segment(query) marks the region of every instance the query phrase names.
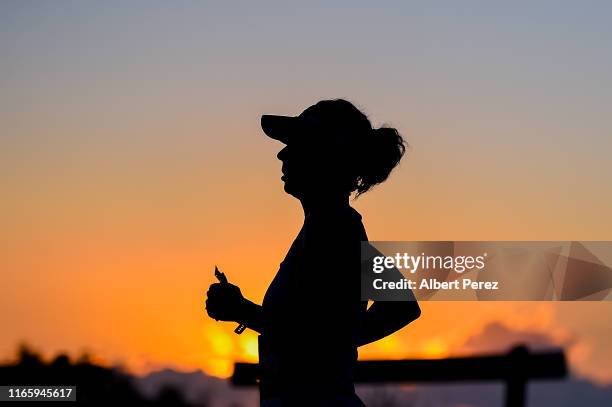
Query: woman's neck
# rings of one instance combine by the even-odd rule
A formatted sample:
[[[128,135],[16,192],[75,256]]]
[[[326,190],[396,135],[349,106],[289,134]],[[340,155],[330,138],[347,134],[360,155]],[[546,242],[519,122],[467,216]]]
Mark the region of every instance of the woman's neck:
[[[314,211],[327,210],[348,207],[349,205],[349,194],[325,193],[326,194],[307,195],[300,199],[305,215],[306,216]]]

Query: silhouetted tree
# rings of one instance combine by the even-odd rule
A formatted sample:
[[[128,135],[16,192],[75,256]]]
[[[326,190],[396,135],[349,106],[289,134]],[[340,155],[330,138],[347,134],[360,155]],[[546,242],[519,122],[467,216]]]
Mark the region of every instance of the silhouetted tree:
[[[170,386],[163,387],[155,399],[144,398],[133,383],[132,376],[118,369],[99,366],[91,363],[88,357],[80,357],[76,363],[72,363],[67,355],[61,354],[57,356],[49,363],[44,362],[41,356],[26,345],[20,345],[18,352],[18,359],[15,363],[0,366],[0,385],[64,385],[76,386],[77,404],[99,406],[119,405],[142,406],[153,406],[157,405],[183,407],[192,406],[184,398],[178,389]],[[45,406],[59,403],[46,402]],[[198,403],[198,407],[205,407],[205,404]]]

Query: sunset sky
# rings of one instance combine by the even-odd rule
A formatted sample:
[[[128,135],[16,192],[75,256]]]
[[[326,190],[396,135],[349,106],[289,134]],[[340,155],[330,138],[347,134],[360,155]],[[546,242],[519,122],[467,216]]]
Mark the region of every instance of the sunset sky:
[[[11,359],[19,342],[26,342],[50,357],[60,350],[76,356],[85,351],[104,363],[121,363],[138,374],[165,366],[186,370],[199,368],[218,376],[229,376],[234,360],[256,360],[256,336],[251,331],[237,337],[233,324],[212,322],[203,311],[203,299],[217,264],[247,297],[258,303],[301,225],[302,212],[298,202],[283,193],[277,154],[282,145],[264,136],[258,125],[262,113],[295,114],[321,99],[343,97],[362,107],[376,125],[387,123],[398,128],[412,147],[389,181],[355,201],[372,240],[612,240],[612,75],[612,2],[599,1],[477,2],[326,2],[311,2],[300,6],[286,2],[153,2],[3,1],[0,5],[0,217],[0,359]],[[608,303],[422,303],[423,317],[400,333],[361,349],[361,358],[439,357],[506,350],[513,342],[528,341],[536,346],[565,346],[574,373],[601,383],[612,383],[612,304]]]

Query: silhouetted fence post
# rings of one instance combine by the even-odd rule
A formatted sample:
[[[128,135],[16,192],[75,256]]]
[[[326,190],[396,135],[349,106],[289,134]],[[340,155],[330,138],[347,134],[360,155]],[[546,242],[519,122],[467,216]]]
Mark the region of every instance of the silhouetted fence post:
[[[521,407],[525,406],[526,390],[528,374],[524,369],[528,369],[527,362],[529,355],[527,348],[523,347],[517,347],[510,352],[507,357],[508,366],[505,391],[505,407]]]
[[[525,407],[527,384],[529,380],[544,379],[557,379],[565,377],[567,373],[567,368],[563,351],[543,353],[530,353],[524,346],[519,346],[507,354],[503,355],[427,360],[420,359],[408,360],[399,360],[359,361],[355,373],[357,383],[423,383],[501,381],[505,382],[505,407]],[[237,386],[248,386],[257,385],[259,374],[257,364],[247,363],[235,363],[234,373],[231,379],[232,383]]]

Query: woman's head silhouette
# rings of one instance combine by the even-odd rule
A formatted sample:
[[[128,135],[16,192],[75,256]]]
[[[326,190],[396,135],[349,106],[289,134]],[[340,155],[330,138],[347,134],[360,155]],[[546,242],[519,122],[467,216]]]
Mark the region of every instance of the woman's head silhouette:
[[[342,99],[321,101],[303,111],[300,115],[296,117],[264,115],[261,119],[262,128],[267,135],[286,144],[277,156],[283,162],[282,171],[285,191],[301,200],[314,197],[347,196],[354,192],[359,196],[378,184],[386,180],[393,169],[400,161],[405,151],[405,141],[395,128],[387,127],[373,128],[367,116],[351,103]]]

